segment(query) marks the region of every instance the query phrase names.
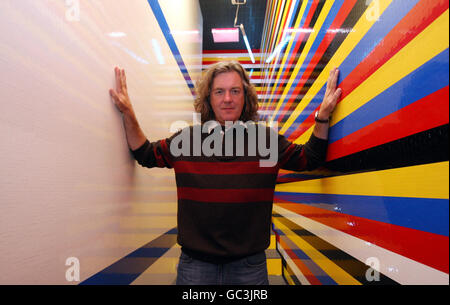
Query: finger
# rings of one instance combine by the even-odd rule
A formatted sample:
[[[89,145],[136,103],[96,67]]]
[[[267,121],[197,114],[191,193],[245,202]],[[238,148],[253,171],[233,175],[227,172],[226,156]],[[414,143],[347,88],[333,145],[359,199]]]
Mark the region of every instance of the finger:
[[[330,90],[329,89],[331,80],[334,69],[334,68],[330,71],[329,76],[327,80],[327,82],[326,91]]]
[[[326,90],[324,99],[325,98],[327,98],[332,91],[332,88],[333,76],[335,72],[336,68],[335,67],[330,71],[329,76],[327,82]]]
[[[125,92],[127,89],[126,78],[124,69],[121,70],[121,75],[122,87]]]
[[[111,89],[109,91],[110,95],[115,102],[119,99],[117,93],[116,94],[115,90]]]
[[[337,68],[335,68],[333,72],[330,75],[331,79],[330,81],[330,85],[329,89],[333,94],[336,89],[337,81],[339,72]]]
[[[121,79],[120,74],[120,69],[117,67],[116,66],[115,73],[116,83],[116,87],[117,93],[121,93],[122,91]]]
[[[337,81],[339,76],[339,72],[340,72],[338,68],[336,68],[334,76],[335,80],[335,84],[337,84]]]
[[[339,99],[341,95],[342,91],[341,87],[340,89],[339,87],[334,93],[332,99],[332,103],[335,105]]]
[[[123,70],[121,69],[119,69],[119,73],[120,85],[122,93],[124,91],[124,87],[123,74]]]

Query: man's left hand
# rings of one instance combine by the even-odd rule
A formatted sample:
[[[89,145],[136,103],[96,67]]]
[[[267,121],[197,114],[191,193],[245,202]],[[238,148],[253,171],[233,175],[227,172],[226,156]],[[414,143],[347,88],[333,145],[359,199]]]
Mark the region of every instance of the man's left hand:
[[[329,77],[327,81],[327,86],[324,98],[319,110],[318,117],[319,119],[326,120],[330,117],[334,109],[341,94],[342,90],[339,88],[336,89],[339,72],[338,68],[333,68],[330,72]]]

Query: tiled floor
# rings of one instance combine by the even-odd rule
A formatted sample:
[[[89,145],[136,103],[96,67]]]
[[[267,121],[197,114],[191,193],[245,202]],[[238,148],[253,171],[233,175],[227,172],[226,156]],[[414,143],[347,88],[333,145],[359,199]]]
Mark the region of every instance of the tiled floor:
[[[175,284],[176,278],[176,270],[181,250],[180,246],[176,242],[176,238],[177,234],[176,229],[172,229],[138,249],[101,271],[84,281],[82,284],[110,284],[153,285],[171,285]],[[275,235],[272,233],[270,245],[266,252],[269,280],[270,285],[287,285],[282,276],[282,267],[281,258],[276,249]]]

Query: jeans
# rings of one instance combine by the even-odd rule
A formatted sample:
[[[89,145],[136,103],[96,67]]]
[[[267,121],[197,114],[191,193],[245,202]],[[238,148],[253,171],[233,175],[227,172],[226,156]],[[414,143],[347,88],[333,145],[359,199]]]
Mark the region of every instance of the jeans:
[[[177,277],[176,284],[179,285],[269,285],[266,259],[265,252],[261,252],[226,264],[215,264],[197,260],[182,252],[180,258],[177,271]]]

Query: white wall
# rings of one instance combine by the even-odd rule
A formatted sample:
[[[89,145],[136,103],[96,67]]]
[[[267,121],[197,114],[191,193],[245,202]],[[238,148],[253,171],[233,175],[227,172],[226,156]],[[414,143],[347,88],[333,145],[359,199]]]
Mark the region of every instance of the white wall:
[[[172,171],[165,169],[144,170],[134,162],[128,150],[120,113],[116,110],[107,91],[115,85],[113,69],[116,65],[126,69],[130,97],[144,132],[152,140],[170,136],[169,127],[173,121],[191,118],[193,98],[147,1],[143,0],[71,0],[1,0],[0,5],[0,88],[1,96],[0,117],[0,284],[77,284],[66,280],[66,258],[77,257],[80,262],[81,281],[89,277],[168,230],[176,226],[176,189]],[[170,28],[199,30],[200,41],[190,41],[174,37],[190,73],[195,75],[201,64],[202,19],[197,0],[184,1],[191,13],[170,17],[180,7],[168,5],[169,0],[159,0]],[[164,61],[158,60],[153,46],[152,38],[160,45]],[[111,32],[121,37],[110,37]]]

